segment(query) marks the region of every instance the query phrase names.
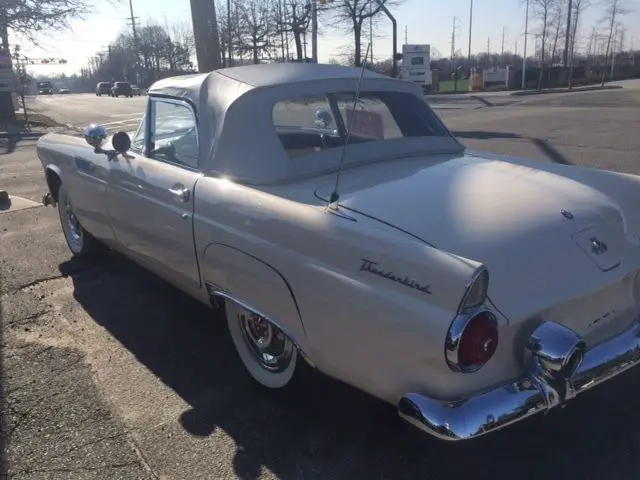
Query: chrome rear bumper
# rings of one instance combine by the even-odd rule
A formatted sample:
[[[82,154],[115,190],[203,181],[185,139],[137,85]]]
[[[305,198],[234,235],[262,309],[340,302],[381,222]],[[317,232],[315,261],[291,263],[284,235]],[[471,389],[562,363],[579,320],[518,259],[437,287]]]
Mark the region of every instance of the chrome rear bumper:
[[[622,333],[586,351],[582,339],[570,329],[553,322],[545,322],[534,331],[527,344],[525,358],[528,372],[522,378],[476,396],[455,402],[443,402],[415,393],[406,394],[398,404],[399,415],[405,420],[432,435],[444,440],[454,441],[474,438],[522,420],[537,413],[551,409],[596,385],[613,377],[640,363],[640,317]]]

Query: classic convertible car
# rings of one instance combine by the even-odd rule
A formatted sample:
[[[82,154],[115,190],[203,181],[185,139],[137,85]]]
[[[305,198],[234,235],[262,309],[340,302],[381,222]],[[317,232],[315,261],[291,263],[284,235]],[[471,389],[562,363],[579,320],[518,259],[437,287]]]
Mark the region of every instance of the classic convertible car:
[[[83,138],[50,133],[40,139],[37,148],[49,188],[43,203],[57,205],[64,235],[73,256],[94,256],[104,245],[127,256],[206,304],[222,303],[235,348],[248,373],[260,384],[273,389],[288,386],[306,364],[396,406],[401,418],[443,440],[471,439],[555,407],[640,362],[639,283],[640,249],[640,177],[630,175],[469,151],[453,136],[428,105],[417,85],[354,68],[308,64],[244,66],[161,80],[151,86],[145,114],[136,133],[119,132],[109,138],[103,126],[89,125]]]

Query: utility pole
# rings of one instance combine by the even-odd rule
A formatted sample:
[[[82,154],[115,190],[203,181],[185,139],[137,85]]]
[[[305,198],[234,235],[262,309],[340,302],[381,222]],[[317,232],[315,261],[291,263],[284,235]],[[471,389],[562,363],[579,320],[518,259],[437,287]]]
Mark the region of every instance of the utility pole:
[[[565,42],[565,46],[563,54],[563,67],[567,68],[569,60],[569,53],[571,33],[571,20],[573,7],[572,0],[568,0],[568,6],[566,27]]]
[[[284,35],[285,23],[284,12],[282,4],[282,0],[278,0],[278,14],[280,25],[280,33],[281,49],[281,53],[282,61],[285,62],[285,44]]]
[[[472,37],[472,33],[473,11],[473,0],[470,0],[470,5],[469,24],[468,45],[468,55],[469,71],[470,71],[472,63],[471,51]]]
[[[502,33],[501,50],[501,63],[503,60],[504,53],[505,37],[505,28],[503,25],[502,29]]]
[[[109,44],[107,48],[108,50],[109,70],[111,78],[111,81],[115,81],[114,69],[113,67],[112,48]]]
[[[134,53],[136,64],[134,69],[136,77],[136,83],[139,84],[140,82],[140,73],[138,68],[139,60],[139,46],[136,21],[137,19],[134,14],[133,4],[133,0],[129,0],[130,16],[133,37],[134,47]]]
[[[318,29],[317,6],[317,0],[311,0],[311,16],[312,38],[312,62],[318,64]]]
[[[374,63],[373,46],[373,4],[371,1],[369,4],[369,11],[370,15],[369,20],[369,37],[370,41],[371,63],[372,65]]]
[[[456,35],[457,21],[457,17],[453,16],[453,26],[451,44],[452,42],[451,51],[451,60],[454,82],[454,91],[457,91],[457,86],[458,74],[456,66],[456,52],[455,45]]]
[[[525,26],[524,40],[523,61],[522,68],[522,72],[521,89],[524,90],[526,84],[525,80],[526,76],[526,69],[527,47],[528,28],[529,6],[529,0],[527,0],[526,3]]]
[[[289,33],[288,29],[286,30],[285,31],[285,44],[286,58],[286,62],[290,62],[290,49],[289,51],[290,46],[290,42]],[[288,24],[289,15],[286,0],[284,3],[284,24]]]
[[[221,52],[218,31],[216,10],[214,1],[208,0],[190,0],[190,4],[198,68],[199,72],[203,73],[215,70],[221,67]]]
[[[136,18],[134,15],[133,4],[133,0],[129,0],[130,14],[130,19],[132,28],[133,38],[137,49],[137,40],[138,42],[136,23]]]
[[[8,27],[8,14],[6,4],[3,0],[0,4],[0,49],[9,50]]]
[[[453,24],[451,40],[451,59],[450,59],[452,63],[454,62],[455,54],[455,41],[456,25],[456,21],[457,19],[454,15],[453,20]]]
[[[227,19],[228,41],[227,39],[228,45],[228,57],[229,67],[233,66],[233,48],[232,33],[231,10],[231,0],[227,0]]]
[[[409,27],[405,26],[405,44],[408,44],[408,28]]]

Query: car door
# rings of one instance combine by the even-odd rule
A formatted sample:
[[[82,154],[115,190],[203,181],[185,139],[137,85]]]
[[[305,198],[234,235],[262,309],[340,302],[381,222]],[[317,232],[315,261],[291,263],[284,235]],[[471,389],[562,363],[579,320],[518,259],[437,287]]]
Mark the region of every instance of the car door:
[[[71,175],[64,174],[64,178],[75,213],[83,227],[98,239],[108,243],[114,240],[114,235],[110,223],[110,218],[107,206],[108,181],[110,176],[110,167],[108,157],[102,153],[95,153],[92,148],[83,147],[81,148],[72,147],[73,151],[71,158]]]
[[[133,139],[130,152],[125,155],[118,155],[117,161],[111,162],[109,204],[116,237],[125,249],[147,266],[171,282],[190,290],[201,286],[193,237],[193,208],[194,188],[201,175],[198,164],[198,146],[197,125],[195,112],[190,104],[179,99],[150,98],[145,116]],[[167,148],[172,140],[174,148]]]

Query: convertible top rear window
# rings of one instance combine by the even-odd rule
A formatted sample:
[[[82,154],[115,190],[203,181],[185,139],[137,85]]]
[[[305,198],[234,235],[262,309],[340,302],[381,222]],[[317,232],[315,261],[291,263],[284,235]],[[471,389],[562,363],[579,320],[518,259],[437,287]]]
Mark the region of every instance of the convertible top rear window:
[[[366,142],[387,140],[408,137],[449,136],[428,106],[412,94],[394,91],[370,92],[361,92],[354,109],[355,92],[342,92],[310,97],[303,97],[277,102],[273,109],[273,123],[284,148],[291,158],[314,153],[327,149],[343,147],[346,139],[346,132],[351,121],[351,133],[348,145]]]

